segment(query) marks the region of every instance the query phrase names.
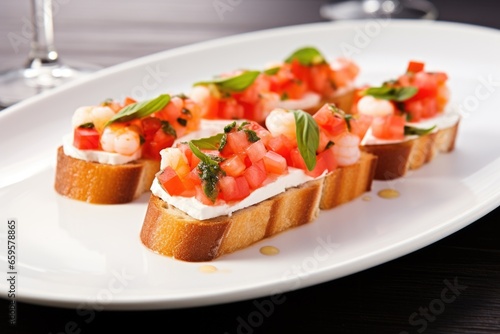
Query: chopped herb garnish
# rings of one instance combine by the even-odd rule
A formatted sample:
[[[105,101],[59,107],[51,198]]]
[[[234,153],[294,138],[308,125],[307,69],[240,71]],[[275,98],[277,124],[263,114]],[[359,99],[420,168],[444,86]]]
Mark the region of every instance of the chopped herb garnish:
[[[236,121],[233,122],[229,124],[224,127],[224,133],[228,133],[232,131],[235,127],[236,129]]]
[[[177,122],[182,126],[184,127],[187,126],[187,120],[179,117],[178,119],[177,117]]]
[[[261,139],[259,138],[255,131],[248,129],[244,129],[242,130],[246,133],[248,141],[252,143],[256,142]]]
[[[336,144],[332,141],[329,141],[326,146],[325,149],[328,149],[335,145]]]
[[[101,104],[103,106],[108,106],[112,104],[113,100],[114,99],[108,98],[104,100]]]
[[[345,112],[337,107],[333,104],[329,104],[328,107],[329,109],[334,115],[335,116],[341,117],[346,123],[347,128],[350,133],[351,130],[351,125],[350,121],[353,119],[353,115],[345,113]]]
[[[85,123],[78,126],[80,128],[86,128],[91,129],[95,127],[93,123],[91,122],[87,122],[89,123]]]
[[[175,138],[177,138],[177,134],[175,129],[173,127],[168,121],[162,120],[161,123],[161,127],[163,131],[165,134],[169,134],[173,136]]]
[[[281,101],[284,101],[289,99],[289,96],[287,92],[283,92],[280,98]]]
[[[186,108],[182,108],[181,113],[184,115],[192,116],[192,114],[190,110]]]
[[[199,171],[199,175],[202,182],[202,187],[205,194],[213,203],[217,198],[218,192],[217,183],[220,177],[224,176],[225,174],[223,170],[220,167],[217,160],[212,156],[207,155],[202,152],[194,142],[195,141],[190,141],[189,146],[192,152],[201,160],[197,167]]]

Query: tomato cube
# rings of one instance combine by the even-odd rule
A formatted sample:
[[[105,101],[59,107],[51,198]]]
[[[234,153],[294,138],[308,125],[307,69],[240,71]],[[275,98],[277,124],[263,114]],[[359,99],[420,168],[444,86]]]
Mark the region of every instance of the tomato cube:
[[[268,151],[264,157],[263,159],[266,170],[268,173],[281,174],[285,173],[287,169],[287,162],[285,158],[279,154],[273,151]]]
[[[269,138],[267,145],[268,149],[275,152],[284,157],[289,163],[290,153],[290,152],[296,145],[293,141],[281,133],[280,135],[273,137]]]
[[[391,115],[389,116],[379,117],[375,117],[372,123],[372,131],[374,136],[381,139],[394,139],[399,140],[404,138],[404,133],[405,117],[397,115]]]
[[[304,160],[299,151],[298,148],[294,148],[290,153],[291,165],[293,167],[301,169],[305,171],[307,171],[308,170]]]
[[[95,128],[91,128],[77,127],[74,131],[73,145],[78,149],[83,150],[98,150],[100,146],[100,137],[98,132]]]
[[[203,204],[208,205],[213,205],[215,204],[205,193],[202,185],[200,185],[195,187],[195,198],[200,202]]]
[[[232,152],[236,154],[238,153],[245,152],[246,148],[250,145],[250,143],[247,138],[247,134],[243,131],[235,131],[237,132],[232,132],[227,134],[227,141],[226,145],[229,147]]]
[[[163,171],[159,173],[157,177],[159,182],[168,193],[173,196],[179,195],[184,192],[185,189],[183,183],[177,174],[174,169],[169,166],[167,166]]]
[[[416,73],[424,70],[424,63],[416,61],[410,61],[407,68],[407,72],[409,72]]]
[[[250,188],[248,183],[245,177],[241,176],[236,178],[229,176],[224,176],[219,181],[220,188],[223,195],[223,199],[228,202],[236,200],[240,200],[246,197],[250,194]]]
[[[267,176],[267,174],[265,170],[260,168],[258,165],[253,165],[249,167],[248,167],[243,174],[243,175],[246,179],[251,189],[256,189],[266,180]]]
[[[253,143],[249,146],[247,147],[246,152],[248,156],[248,157],[252,163],[256,162],[262,159],[265,155],[267,151],[265,146],[261,140],[260,140]]]
[[[245,171],[246,167],[246,165],[243,158],[239,155],[235,155],[230,158],[224,161],[220,164],[221,169],[229,176],[231,176],[235,177],[240,175]]]

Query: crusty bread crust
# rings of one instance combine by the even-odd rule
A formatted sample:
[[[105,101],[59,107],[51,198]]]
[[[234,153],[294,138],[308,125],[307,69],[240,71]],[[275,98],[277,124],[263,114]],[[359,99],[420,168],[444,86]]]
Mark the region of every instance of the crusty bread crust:
[[[209,261],[219,257],[247,247],[259,241],[294,227],[308,223],[314,220],[321,209],[329,209],[356,198],[366,191],[370,190],[376,163],[376,157],[363,152],[360,162],[352,166],[339,168],[334,172],[323,178],[305,183],[299,187],[289,189],[285,192],[245,209],[239,210],[230,216],[222,216],[205,220],[198,220],[193,218],[152,194],[148,207],[140,236],[143,244],[154,252],[177,259],[190,262]]]
[[[122,165],[111,165],[103,164],[76,159],[65,154],[61,145],[57,151],[57,162],[54,189],[60,194],[67,197],[78,200],[96,204],[118,204],[127,203],[138,197],[145,192],[149,190],[156,174],[160,168],[160,161],[142,159]]]
[[[311,222],[317,217],[323,184],[321,180],[314,180],[299,187],[290,189],[283,193],[250,207],[238,211],[229,216],[222,216],[201,221],[193,218],[169,204],[154,195],[151,196],[140,236],[143,244],[154,252],[177,259],[190,262],[209,261],[221,256],[249,246],[258,241],[281,232],[290,228]]]
[[[363,150],[372,154],[378,157],[378,161],[374,177],[375,180],[392,180],[406,175],[409,170],[415,170],[430,162],[435,158],[437,154],[450,152],[454,150],[459,125],[459,121],[452,126],[447,128],[439,129],[435,132],[430,133],[411,140],[404,141],[399,143],[368,145],[361,146]]]
[[[324,179],[323,193],[320,204],[320,210],[326,210],[331,209],[337,206],[348,202],[360,196],[364,193],[371,190],[372,181],[373,181],[378,160],[376,156],[362,151],[361,159],[356,164],[339,168],[327,175]]]

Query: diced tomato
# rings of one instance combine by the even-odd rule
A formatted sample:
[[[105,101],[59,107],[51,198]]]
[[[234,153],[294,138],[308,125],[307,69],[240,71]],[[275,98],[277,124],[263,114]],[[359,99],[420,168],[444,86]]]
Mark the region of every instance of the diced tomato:
[[[282,174],[286,171],[287,167],[287,163],[285,158],[279,154],[273,151],[268,151],[264,157],[263,159],[266,170],[268,173],[281,174]]]
[[[330,66],[327,64],[317,64],[319,65],[314,65],[310,67],[309,85],[310,89],[314,91],[323,95],[326,95],[334,91],[329,91],[332,87],[330,82],[331,70]]]
[[[245,128],[254,131],[263,143],[266,145],[268,141],[271,136],[271,134],[268,130],[258,123],[254,121],[252,121],[248,123],[250,124],[245,125]]]
[[[141,120],[141,125],[143,132],[144,137],[146,141],[152,141],[157,131],[161,128],[162,124],[160,119],[155,117],[146,117]]]
[[[240,200],[246,197],[250,194],[250,188],[248,183],[245,177],[239,177],[225,176],[220,179],[219,183],[222,195],[224,200],[230,202],[228,201]]]
[[[267,174],[265,170],[256,165],[251,165],[253,166],[248,167],[243,174],[243,175],[246,179],[251,189],[257,189],[265,180],[267,176]]]
[[[290,154],[291,162],[291,166],[297,168],[307,171],[308,170],[304,160],[299,151],[298,148],[295,148],[291,150]]]
[[[409,114],[409,121],[412,122],[418,122],[422,119],[423,115],[423,108],[424,108],[422,100],[413,100],[405,102],[405,109]]]
[[[243,152],[245,152],[246,148],[251,144],[248,140],[247,135],[244,131],[234,131],[236,132],[231,132],[227,134],[227,140],[226,144],[231,151],[231,152],[235,154]]]
[[[204,192],[203,190],[203,186],[201,185],[195,187],[195,198],[203,204],[208,205],[214,205],[215,203],[209,198],[207,196]]]
[[[261,140],[258,140],[246,148],[246,152],[248,157],[252,163],[261,160],[265,155],[267,151],[265,146]]]
[[[303,97],[303,96],[306,92],[308,88],[306,83],[303,81],[296,79],[288,82],[282,86],[281,90],[281,94],[282,98],[286,96],[286,99],[299,99]]]
[[[244,110],[243,106],[238,103],[235,99],[231,98],[222,100],[219,101],[218,110],[218,114],[220,118],[225,119],[242,119],[244,116]]]
[[[288,161],[289,161],[290,157],[290,152],[296,145],[293,141],[281,133],[280,135],[273,137],[269,138],[267,145],[268,149],[282,156]]]
[[[348,85],[356,78],[360,71],[358,65],[350,59],[341,57],[334,60],[330,65],[333,70],[331,73],[331,78],[334,83],[336,87],[343,87]]]
[[[195,185],[200,185],[202,181],[199,175],[199,171],[197,168],[193,168],[190,172],[191,173],[187,174],[186,179],[188,179]]]
[[[319,157],[318,155],[315,167],[311,171],[306,168],[304,173],[312,177],[317,177],[321,175],[325,170],[329,170],[328,169],[327,163],[325,159],[319,159]]]
[[[328,171],[332,171],[336,169],[338,165],[334,154],[333,147],[330,148],[324,151],[317,156],[318,161],[321,160],[325,162],[326,167]]]
[[[374,136],[381,139],[394,139],[399,140],[404,138],[404,133],[405,117],[398,115],[391,115],[389,116],[379,117],[375,117],[372,123],[372,131]]]
[[[183,183],[180,178],[177,174],[174,169],[169,166],[167,166],[162,172],[158,174],[157,178],[163,187],[170,195],[174,196],[179,195],[184,192],[185,189]]]
[[[175,138],[172,134],[166,133],[161,128],[156,131],[152,140],[148,142],[148,141],[144,143],[143,148],[143,156],[147,158],[156,159],[158,160],[161,159],[160,152],[163,148],[171,147],[175,140]]]
[[[326,104],[316,112],[313,116],[318,125],[326,131],[327,131],[330,136],[336,136],[345,131],[346,131],[347,127],[345,120],[339,115],[335,115],[333,111],[330,108],[328,104]]]
[[[98,150],[100,146],[100,137],[98,132],[95,128],[91,128],[77,127],[74,131],[73,145],[78,149],[85,150]]]
[[[227,159],[220,164],[221,169],[229,176],[233,176],[234,177],[242,175],[246,168],[246,165],[241,155],[233,155],[233,156]]]
[[[351,128],[350,132],[356,135],[361,139],[359,140],[363,139],[366,133],[371,125],[373,119],[372,117],[367,115],[359,114],[359,117],[350,119],[350,128]]]
[[[423,71],[424,69],[425,64],[421,62],[415,61],[410,61],[407,68],[407,72],[415,73]]]

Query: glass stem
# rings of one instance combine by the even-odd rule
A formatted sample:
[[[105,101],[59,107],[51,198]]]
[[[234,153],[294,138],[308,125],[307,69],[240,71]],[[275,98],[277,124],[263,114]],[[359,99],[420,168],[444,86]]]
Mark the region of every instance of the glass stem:
[[[48,65],[55,65],[58,61],[58,55],[55,48],[54,43],[53,13],[52,6],[52,0],[31,0],[32,4],[32,21],[34,26],[33,37],[32,39],[28,62],[28,67],[35,68]]]

